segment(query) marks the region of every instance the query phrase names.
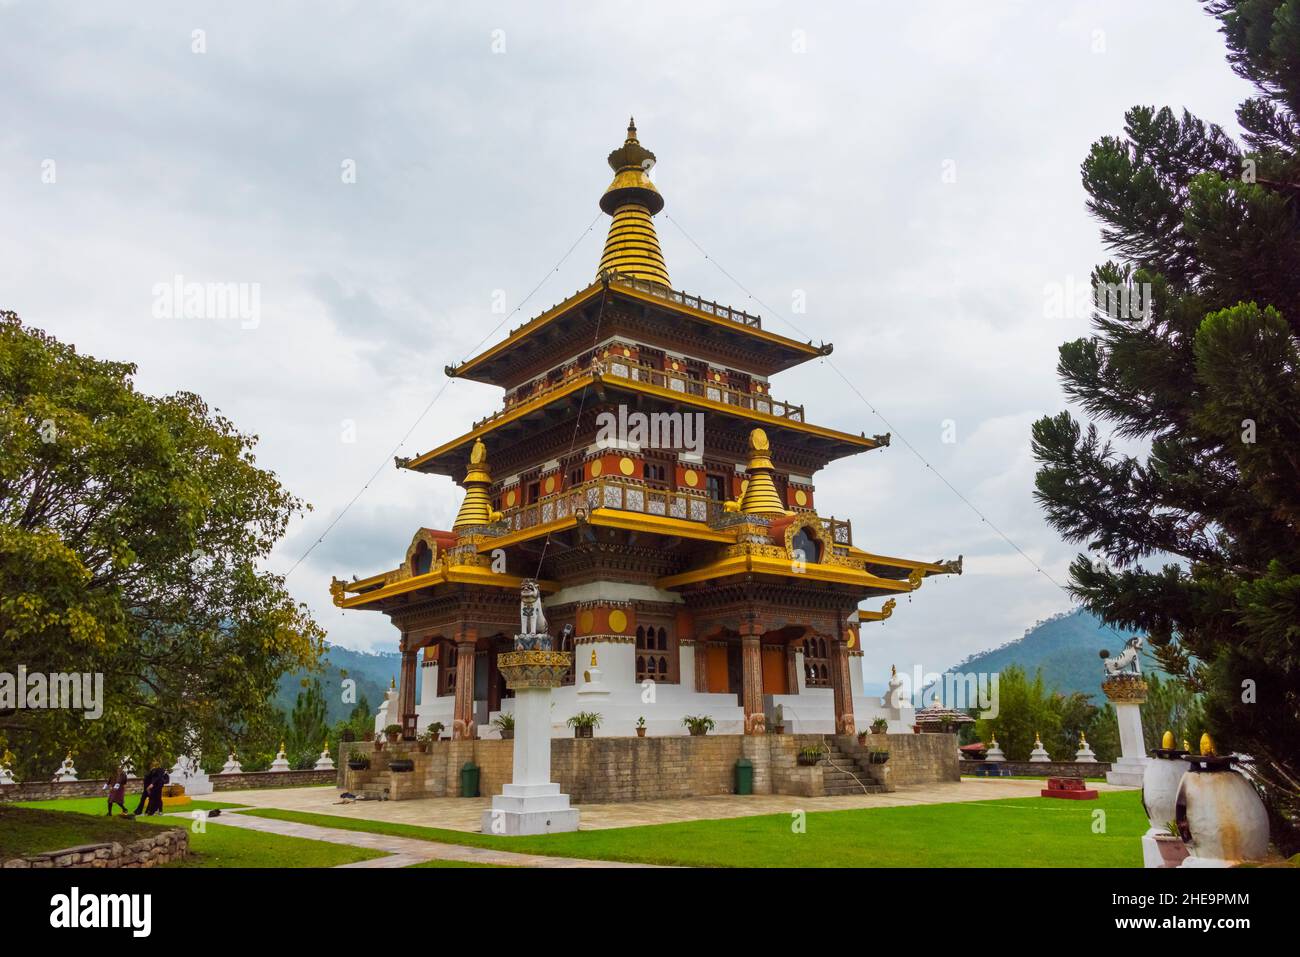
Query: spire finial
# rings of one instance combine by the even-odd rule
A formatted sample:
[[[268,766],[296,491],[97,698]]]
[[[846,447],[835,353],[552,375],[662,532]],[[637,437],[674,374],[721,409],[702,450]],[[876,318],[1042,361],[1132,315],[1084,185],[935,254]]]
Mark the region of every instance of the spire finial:
[[[629,117],[626,139],[623,144],[609,154],[608,163],[615,175],[600,200],[600,207],[612,220],[603,255],[596,276],[614,273],[666,286],[671,285],[652,219],[664,207],[664,200],[648,174],[655,164],[656,156],[639,142],[634,117]]]

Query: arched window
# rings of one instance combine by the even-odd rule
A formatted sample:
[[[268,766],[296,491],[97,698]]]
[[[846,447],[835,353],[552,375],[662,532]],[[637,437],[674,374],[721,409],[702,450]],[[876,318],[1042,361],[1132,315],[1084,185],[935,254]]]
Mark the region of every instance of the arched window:
[[[821,687],[830,687],[829,670],[829,660],[826,653],[827,648],[825,639],[814,636],[810,636],[803,641],[805,679],[805,683],[808,688]]]
[[[791,549],[793,556],[797,558],[801,557],[804,562],[813,563],[821,563],[821,544],[815,537],[811,535],[806,527],[800,527],[791,539]]]
[[[426,542],[420,541],[417,545],[411,560],[411,572],[413,576],[427,574],[431,569],[433,555],[431,550]]]
[[[649,680],[664,683],[676,683],[678,679],[673,643],[668,631],[665,627],[646,626],[642,625],[637,628],[635,635],[636,661],[636,678],[638,682]]]

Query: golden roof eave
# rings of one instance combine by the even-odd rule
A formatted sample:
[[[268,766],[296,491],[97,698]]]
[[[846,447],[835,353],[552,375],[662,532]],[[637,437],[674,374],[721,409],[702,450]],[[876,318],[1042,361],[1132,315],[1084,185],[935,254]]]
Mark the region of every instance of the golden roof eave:
[[[655,385],[605,373],[601,374],[588,372],[557,388],[535,398],[432,450],[401,463],[401,467],[418,471],[426,464],[475,440],[489,434],[496,429],[567,396],[577,390],[598,382],[617,388],[663,399],[678,405],[689,405],[775,428],[781,428],[854,446],[857,451],[868,451],[883,446],[877,439],[852,434],[714,400],[675,391]]]
[[[522,577],[495,573],[485,567],[474,565],[455,565],[448,567],[444,566],[424,574],[393,582],[380,588],[344,598],[337,606],[344,609],[361,608],[383,599],[444,584],[459,584],[478,585],[518,590],[523,581]],[[538,585],[543,592],[553,592],[559,588],[556,582],[539,580]],[[354,582],[344,588],[350,592],[362,583]],[[366,580],[382,579],[385,575],[378,575]]]
[[[800,357],[798,363],[827,355],[830,347],[824,345],[820,347],[798,341],[782,335],[717,316],[691,306],[654,295],[629,285],[614,281],[609,284],[609,292],[641,302],[653,305],[731,333],[738,333],[789,351]],[[570,312],[576,307],[595,297],[603,288],[602,280],[598,279],[591,284],[522,325],[499,343],[455,366],[450,366],[445,370],[449,376],[474,379],[476,373],[491,360],[498,357],[515,345]]]
[[[788,578],[803,579],[859,586],[893,592],[910,592],[914,587],[906,580],[884,579],[848,566],[819,563],[803,563],[800,573],[793,573],[789,560],[747,554],[727,557],[690,571],[658,579],[655,587],[668,589],[739,574],[769,574]]]

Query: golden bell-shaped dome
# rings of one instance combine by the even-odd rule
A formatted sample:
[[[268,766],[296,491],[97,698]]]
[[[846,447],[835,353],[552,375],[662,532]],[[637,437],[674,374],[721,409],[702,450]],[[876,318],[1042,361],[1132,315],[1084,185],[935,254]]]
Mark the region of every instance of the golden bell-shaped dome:
[[[766,433],[757,427],[749,434],[749,460],[745,488],[739,503],[739,511],[749,514],[787,514],[772,478],[773,465],[770,456],[770,447]]]
[[[622,147],[609,153],[608,162],[616,175],[600,199],[600,208],[613,217],[597,275],[616,272],[668,286],[669,278],[652,219],[663,207],[664,200],[647,174],[655,162],[655,155],[639,143],[634,122],[630,119],[626,139]]]
[[[482,440],[476,440],[471,451],[466,477],[463,483],[466,493],[452,527],[453,531],[490,524],[494,517],[489,492],[491,478],[487,462],[486,448]]]

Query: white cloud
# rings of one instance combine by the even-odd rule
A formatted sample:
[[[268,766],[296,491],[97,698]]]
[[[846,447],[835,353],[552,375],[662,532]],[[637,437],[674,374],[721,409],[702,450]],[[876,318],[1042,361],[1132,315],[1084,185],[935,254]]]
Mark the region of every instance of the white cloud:
[[[1091,141],[1121,129],[1124,109],[1139,103],[1185,105],[1230,128],[1244,85],[1229,72],[1213,22],[1195,6],[1112,3],[911,6],[731,4],[391,6],[232,3],[198,10],[168,4],[0,7],[0,205],[9,227],[0,236],[0,294],[26,320],[96,356],[138,362],[141,389],[196,391],[261,440],[257,458],[317,507],[274,553],[272,568],[288,569],[382,464],[376,480],[289,582],[340,643],[360,648],[391,644],[396,634],[381,615],[341,614],[328,603],[329,575],[369,574],[397,564],[415,527],[449,525],[461,493],[448,479],[396,472],[391,450],[443,384],[443,367],[465,357],[504,317],[490,311],[495,289],[514,307],[590,223],[629,112],[660,161],[655,174],[670,213],[713,257],[779,314],[802,288],[810,304],[795,332],[720,273],[664,216],[658,227],[675,285],[763,313],[767,329],[836,343],[833,362],[894,425],[894,447],[839,462],[817,477],[819,509],[853,519],[857,543],[873,551],[925,558],[969,556],[967,576],[930,583],[864,637],[868,678],[922,657],[934,669],[1020,634],[1029,622],[1069,604],[906,448],[900,436],[1059,581],[1075,548],[1060,543],[1033,502],[1028,423],[1065,405],[1054,375],[1057,345],[1086,331],[1085,320],[1044,317],[1043,284],[1084,279],[1104,256],[1077,172]],[[264,319],[252,331],[228,322],[150,319],[150,288],[178,274],[200,281],[260,283]],[[821,362],[777,377],[775,395],[806,404],[809,420],[869,435],[889,428]],[[400,452],[427,451],[497,406],[498,390],[460,381],[449,387]],[[602,218],[510,326],[541,312],[593,278],[607,220]],[[58,184],[40,183],[41,161],[56,160]],[[192,29],[207,30],[207,53],[190,53]],[[942,444],[941,422],[955,420],[958,443]],[[792,30],[805,30],[808,53],[791,52]],[[355,160],[357,183],[341,183],[340,163]],[[1105,29],[1106,53],[1091,53],[1092,30]],[[505,30],[507,53],[490,52],[495,29]],[[944,160],[956,162],[956,183],[940,181]],[[356,442],[340,441],[343,420],[354,423]]]

